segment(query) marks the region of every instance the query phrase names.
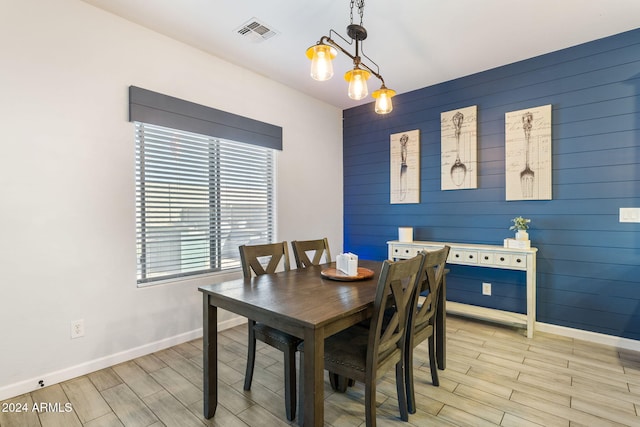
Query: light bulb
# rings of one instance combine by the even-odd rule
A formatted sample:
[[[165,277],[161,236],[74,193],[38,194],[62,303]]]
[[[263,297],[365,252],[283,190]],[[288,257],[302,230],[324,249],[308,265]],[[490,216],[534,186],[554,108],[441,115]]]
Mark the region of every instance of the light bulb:
[[[392,99],[391,99],[396,93],[394,90],[388,89],[383,85],[380,89],[373,92],[372,97],[376,98],[375,107],[375,112],[378,114],[385,114],[389,113],[393,110]]]
[[[328,45],[318,44],[307,49],[306,53],[307,57],[311,59],[311,70],[310,74],[313,79],[319,81],[325,81],[330,79],[334,75],[332,63],[333,58],[336,56],[337,52]]]
[[[357,68],[349,71],[345,74],[345,80],[349,81],[348,94],[349,97],[355,100],[360,100],[364,98],[368,95],[367,79],[370,77],[370,73],[368,71]]]

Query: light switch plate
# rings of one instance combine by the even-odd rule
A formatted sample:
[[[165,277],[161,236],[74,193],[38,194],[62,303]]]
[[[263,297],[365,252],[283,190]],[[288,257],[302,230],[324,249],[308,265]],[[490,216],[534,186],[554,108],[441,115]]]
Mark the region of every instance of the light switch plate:
[[[625,222],[630,223],[628,222],[636,223],[640,222],[640,208],[619,208],[619,222]]]

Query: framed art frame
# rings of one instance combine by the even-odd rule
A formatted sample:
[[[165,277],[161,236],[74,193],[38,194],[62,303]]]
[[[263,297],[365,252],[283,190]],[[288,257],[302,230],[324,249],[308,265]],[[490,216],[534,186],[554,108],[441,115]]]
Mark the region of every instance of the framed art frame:
[[[505,186],[506,200],[552,200],[552,144],[551,125],[552,105],[541,106],[505,113]]]
[[[441,113],[441,190],[477,189],[477,105]]]
[[[419,130],[413,130],[390,135],[390,204],[420,203],[420,134]]]

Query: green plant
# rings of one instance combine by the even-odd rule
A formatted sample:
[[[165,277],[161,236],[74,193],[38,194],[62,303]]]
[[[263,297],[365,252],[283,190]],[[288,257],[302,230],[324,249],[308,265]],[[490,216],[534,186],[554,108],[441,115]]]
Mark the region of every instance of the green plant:
[[[531,221],[532,220],[528,219],[519,216],[512,219],[511,220],[514,224],[508,229],[513,230],[526,230],[530,227],[528,225]]]

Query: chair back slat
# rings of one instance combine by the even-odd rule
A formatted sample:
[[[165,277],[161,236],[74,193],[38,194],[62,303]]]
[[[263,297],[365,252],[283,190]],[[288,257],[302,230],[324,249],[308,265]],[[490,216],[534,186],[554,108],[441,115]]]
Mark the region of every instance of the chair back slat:
[[[241,261],[244,277],[249,279],[253,275],[258,276],[264,274],[274,274],[283,260],[283,269],[286,271],[290,270],[290,265],[288,249],[286,242],[275,243],[258,245],[243,245],[239,247]]]
[[[441,249],[434,251],[425,251],[424,271],[423,280],[419,289],[420,294],[428,292],[422,304],[418,305],[415,310],[414,317],[415,318],[413,327],[418,331],[428,326],[434,317],[436,312],[438,297],[442,284],[445,271],[446,261],[450,250],[450,246],[446,246]],[[416,299],[420,296],[416,294]]]
[[[305,268],[314,265],[319,265],[322,261],[323,254],[325,257],[325,262],[327,263],[331,262],[331,258],[329,246],[327,237],[322,239],[302,241],[293,241],[291,242],[296,262],[297,268]],[[308,257],[310,252],[313,252],[312,258]]]

